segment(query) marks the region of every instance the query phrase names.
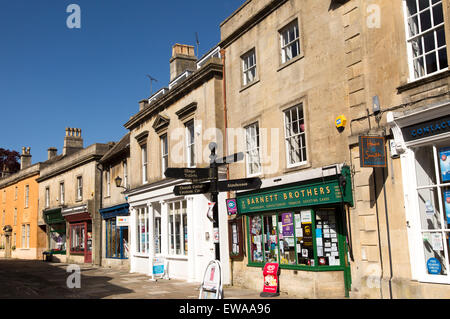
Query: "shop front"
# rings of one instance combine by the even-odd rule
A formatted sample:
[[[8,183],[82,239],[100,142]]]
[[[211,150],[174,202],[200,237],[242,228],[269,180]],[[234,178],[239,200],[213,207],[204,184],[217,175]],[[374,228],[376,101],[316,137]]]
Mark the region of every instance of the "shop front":
[[[47,226],[48,245],[47,249],[52,253],[53,258],[59,261],[64,262],[66,258],[66,221],[62,215],[61,208],[56,208],[54,209],[49,209],[43,211],[44,220]]]
[[[308,286],[314,285],[315,289],[319,288],[329,292],[336,288],[340,291],[332,291],[331,296],[348,295],[351,282],[347,253],[346,207],[353,205],[350,170],[344,166],[339,175],[329,176],[318,179],[313,179],[272,187],[264,187],[257,191],[241,193],[237,195],[238,214],[245,218],[248,259],[247,268],[263,268],[266,263],[279,263],[281,271],[281,290],[297,296],[311,297]],[[320,296],[320,292],[314,296]]]
[[[68,257],[70,262],[81,263],[92,263],[92,248],[93,244],[92,231],[92,220],[85,204],[81,206],[67,208],[62,210],[62,215],[68,223]]]
[[[394,137],[394,150],[400,154],[402,168],[404,196],[412,280],[424,283],[447,284],[445,292],[441,290],[439,298],[449,295],[450,275],[449,271],[450,251],[450,117],[450,101],[447,101],[419,108],[413,111],[388,114],[388,121],[391,126]],[[436,289],[443,289],[444,286],[435,285]],[[430,285],[422,285],[423,290]],[[430,291],[427,295],[433,295]]]
[[[102,216],[104,229],[103,238],[105,238],[104,247],[106,262],[102,263],[104,265],[121,265],[125,263],[128,265],[129,249],[129,203],[124,203],[122,204],[98,210]]]

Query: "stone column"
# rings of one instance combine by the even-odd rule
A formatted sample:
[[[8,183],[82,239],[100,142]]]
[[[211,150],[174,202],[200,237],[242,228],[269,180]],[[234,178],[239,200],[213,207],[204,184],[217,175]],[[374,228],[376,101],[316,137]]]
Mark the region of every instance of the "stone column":
[[[134,254],[136,250],[136,240],[137,236],[136,231],[136,208],[130,206],[129,235],[130,239],[129,246],[129,257],[130,269],[130,273],[136,272],[136,270],[135,259]]]
[[[152,279],[154,279],[153,276],[152,276],[153,272],[153,259],[155,255],[155,251],[154,232],[154,210],[152,205],[149,201],[147,204],[148,216],[148,226],[149,248],[149,254],[148,271],[148,275],[152,277]]]
[[[195,281],[196,260],[195,259],[195,248],[196,250],[194,237],[195,223],[193,214],[194,206],[194,197],[190,196],[186,198],[187,202],[186,209],[187,209],[187,213],[188,245],[188,255],[187,253],[188,259],[188,281],[191,282]]]

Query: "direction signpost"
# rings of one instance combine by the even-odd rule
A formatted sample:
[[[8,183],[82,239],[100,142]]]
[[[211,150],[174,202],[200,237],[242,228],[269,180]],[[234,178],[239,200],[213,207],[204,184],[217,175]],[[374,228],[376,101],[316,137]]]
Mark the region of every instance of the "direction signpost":
[[[217,203],[218,199],[218,193],[223,192],[253,189],[259,189],[262,183],[259,177],[253,178],[218,181],[218,167],[224,165],[234,163],[243,160],[244,156],[242,152],[237,153],[217,159],[216,151],[217,143],[210,143],[209,147],[211,151],[209,168],[167,168],[164,173],[166,177],[181,179],[187,179],[194,182],[191,184],[178,185],[174,187],[174,194],[177,196],[210,193],[212,202]],[[218,205],[213,205],[213,230],[216,235],[219,231],[219,222]],[[219,235],[214,238],[216,260],[220,260],[220,256]],[[203,181],[209,181],[203,183]]]

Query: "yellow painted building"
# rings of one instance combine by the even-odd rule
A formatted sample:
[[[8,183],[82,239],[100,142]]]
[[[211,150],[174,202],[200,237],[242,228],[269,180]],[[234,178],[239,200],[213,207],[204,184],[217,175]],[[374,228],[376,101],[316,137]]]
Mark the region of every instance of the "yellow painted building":
[[[46,246],[46,238],[45,231],[38,226],[38,184],[36,180],[39,176],[42,163],[38,163],[31,166],[31,156],[28,149],[23,148],[21,158],[21,170],[7,177],[0,179],[0,223],[1,227],[0,232],[1,236],[0,245],[0,257],[8,257],[24,259],[38,259],[42,257],[42,253]],[[4,229],[6,225],[12,228],[11,234],[8,241]]]

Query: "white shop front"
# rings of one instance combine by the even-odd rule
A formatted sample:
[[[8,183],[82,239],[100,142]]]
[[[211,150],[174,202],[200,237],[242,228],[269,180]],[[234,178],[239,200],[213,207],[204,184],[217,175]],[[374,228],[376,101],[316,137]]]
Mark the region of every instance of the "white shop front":
[[[173,191],[174,186],[180,185],[180,180],[164,180],[152,184],[143,186],[126,192],[130,209],[129,229],[130,233],[130,272],[143,273],[152,276],[152,261],[156,257],[167,262],[167,271],[169,278],[181,279],[191,282],[201,282],[205,270],[209,262],[215,259],[214,243],[212,222],[207,217],[209,198],[208,194],[187,196],[174,196]],[[219,196],[219,204],[221,260],[225,284],[230,283],[227,228],[227,217],[225,209],[225,198],[223,194]]]
[[[446,101],[409,111],[392,113],[388,113],[388,121],[394,135],[394,144],[391,148],[400,155],[402,168],[405,208],[411,264],[412,279],[422,282],[450,284],[449,261],[450,235],[450,101]]]

